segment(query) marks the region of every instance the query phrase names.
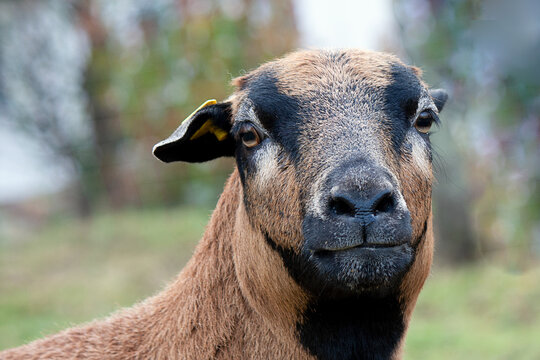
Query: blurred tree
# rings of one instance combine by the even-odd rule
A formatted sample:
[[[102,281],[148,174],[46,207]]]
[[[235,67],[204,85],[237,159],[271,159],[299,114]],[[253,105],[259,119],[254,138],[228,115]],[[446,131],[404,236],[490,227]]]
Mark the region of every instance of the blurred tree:
[[[95,181],[87,171],[95,160],[91,151],[93,141],[84,110],[85,102],[84,94],[81,90],[82,72],[85,66],[88,48],[85,35],[70,21],[70,5],[61,1],[45,1],[41,2],[27,1],[0,1],[0,123],[7,129],[24,132],[45,146],[51,153],[51,161],[61,164],[73,176],[77,208],[80,214],[89,214],[91,197],[95,194],[94,187]]]
[[[530,0],[512,2],[472,0],[419,0],[407,1],[397,0],[396,15],[401,25],[403,46],[414,63],[423,64],[428,82],[446,87],[451,92],[451,101],[444,117],[450,122],[447,140],[442,144],[447,150],[447,174],[453,186],[438,189],[435,198],[442,253],[454,259],[467,259],[475,254],[484,254],[502,250],[502,254],[510,254],[511,265],[526,266],[528,259],[540,256],[540,120],[540,73],[536,70],[540,59],[540,26],[536,14],[540,13],[540,3]]]
[[[109,99],[109,91],[110,83],[116,64],[109,53],[107,46],[108,34],[91,0],[84,0],[75,3],[75,10],[82,28],[86,33],[90,42],[91,53],[84,74],[84,82],[83,87],[87,97],[87,111],[95,139],[95,150],[96,166],[95,170],[99,176],[99,180],[110,206],[117,208],[137,201],[136,197],[131,197],[133,185],[129,177],[123,176],[118,170],[117,149],[122,136],[118,118],[119,116],[117,108]]]

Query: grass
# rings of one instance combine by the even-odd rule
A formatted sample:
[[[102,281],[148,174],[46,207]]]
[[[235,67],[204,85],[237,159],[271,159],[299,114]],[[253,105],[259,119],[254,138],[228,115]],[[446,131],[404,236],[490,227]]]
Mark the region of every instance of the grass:
[[[129,211],[119,213],[101,214],[87,221],[63,220],[34,231],[0,237],[0,349],[16,346],[75,324],[106,315],[123,306],[128,306],[156,292],[175,276],[189,258],[210,216],[210,210],[203,208],[175,208],[159,210]],[[419,299],[408,334],[405,359],[540,359],[540,267],[523,273],[511,273],[498,266],[483,263],[459,269],[435,268]]]
[[[163,210],[130,211],[116,214],[102,214],[86,221],[74,220],[63,221],[43,228],[35,233],[0,239],[0,349],[15,346],[95,317],[102,317],[123,306],[128,306],[156,292],[175,276],[188,260],[210,216],[210,210],[198,208],[178,208]]]
[[[503,268],[487,264],[481,264],[458,269],[435,269],[420,296],[410,327],[406,348],[406,358],[411,359],[540,359],[540,267],[520,274],[507,272]]]

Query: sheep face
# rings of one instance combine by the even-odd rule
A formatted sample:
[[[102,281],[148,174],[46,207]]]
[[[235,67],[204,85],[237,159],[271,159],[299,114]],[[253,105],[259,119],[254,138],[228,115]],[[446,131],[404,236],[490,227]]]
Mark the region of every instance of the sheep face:
[[[446,99],[444,91],[430,91],[419,78],[419,70],[406,65],[391,55],[348,50],[344,51],[312,51],[298,52],[265,65],[234,81],[238,91],[225,102],[204,107],[191,117],[168,139],[155,146],[154,154],[164,161],[203,161],[219,156],[235,156],[243,191],[243,201],[250,227],[262,235],[269,248],[279,253],[293,278],[308,292],[330,297],[339,297],[363,293],[384,294],[398,289],[403,278],[415,260],[418,245],[424,240],[431,213],[432,166],[429,134]]]

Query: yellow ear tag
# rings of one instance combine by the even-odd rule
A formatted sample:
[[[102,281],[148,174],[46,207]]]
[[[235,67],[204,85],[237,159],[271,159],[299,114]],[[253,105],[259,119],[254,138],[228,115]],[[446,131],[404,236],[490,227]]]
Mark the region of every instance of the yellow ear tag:
[[[212,119],[209,119],[191,136],[190,141],[198,138],[209,132],[215,135],[218,141],[222,141],[227,137],[228,133],[222,129],[213,124]],[[196,113],[203,108],[217,103],[216,99],[212,99],[206,101],[201,105],[186,118],[183,122],[184,122],[191,118]]]

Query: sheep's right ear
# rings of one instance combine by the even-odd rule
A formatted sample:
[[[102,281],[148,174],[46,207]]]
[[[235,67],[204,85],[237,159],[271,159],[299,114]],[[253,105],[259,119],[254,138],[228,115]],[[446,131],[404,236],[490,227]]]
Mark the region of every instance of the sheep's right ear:
[[[223,156],[233,156],[235,149],[235,143],[229,133],[231,129],[231,102],[216,103],[216,100],[209,100],[204,103],[188,117],[180,125],[171,136],[155,145],[153,149],[153,155],[160,160],[166,162],[182,161],[191,162],[202,162]]]
[[[448,93],[443,89],[429,89],[429,94],[432,98],[436,107],[439,112],[442,111],[443,108],[445,104],[448,99]]]

